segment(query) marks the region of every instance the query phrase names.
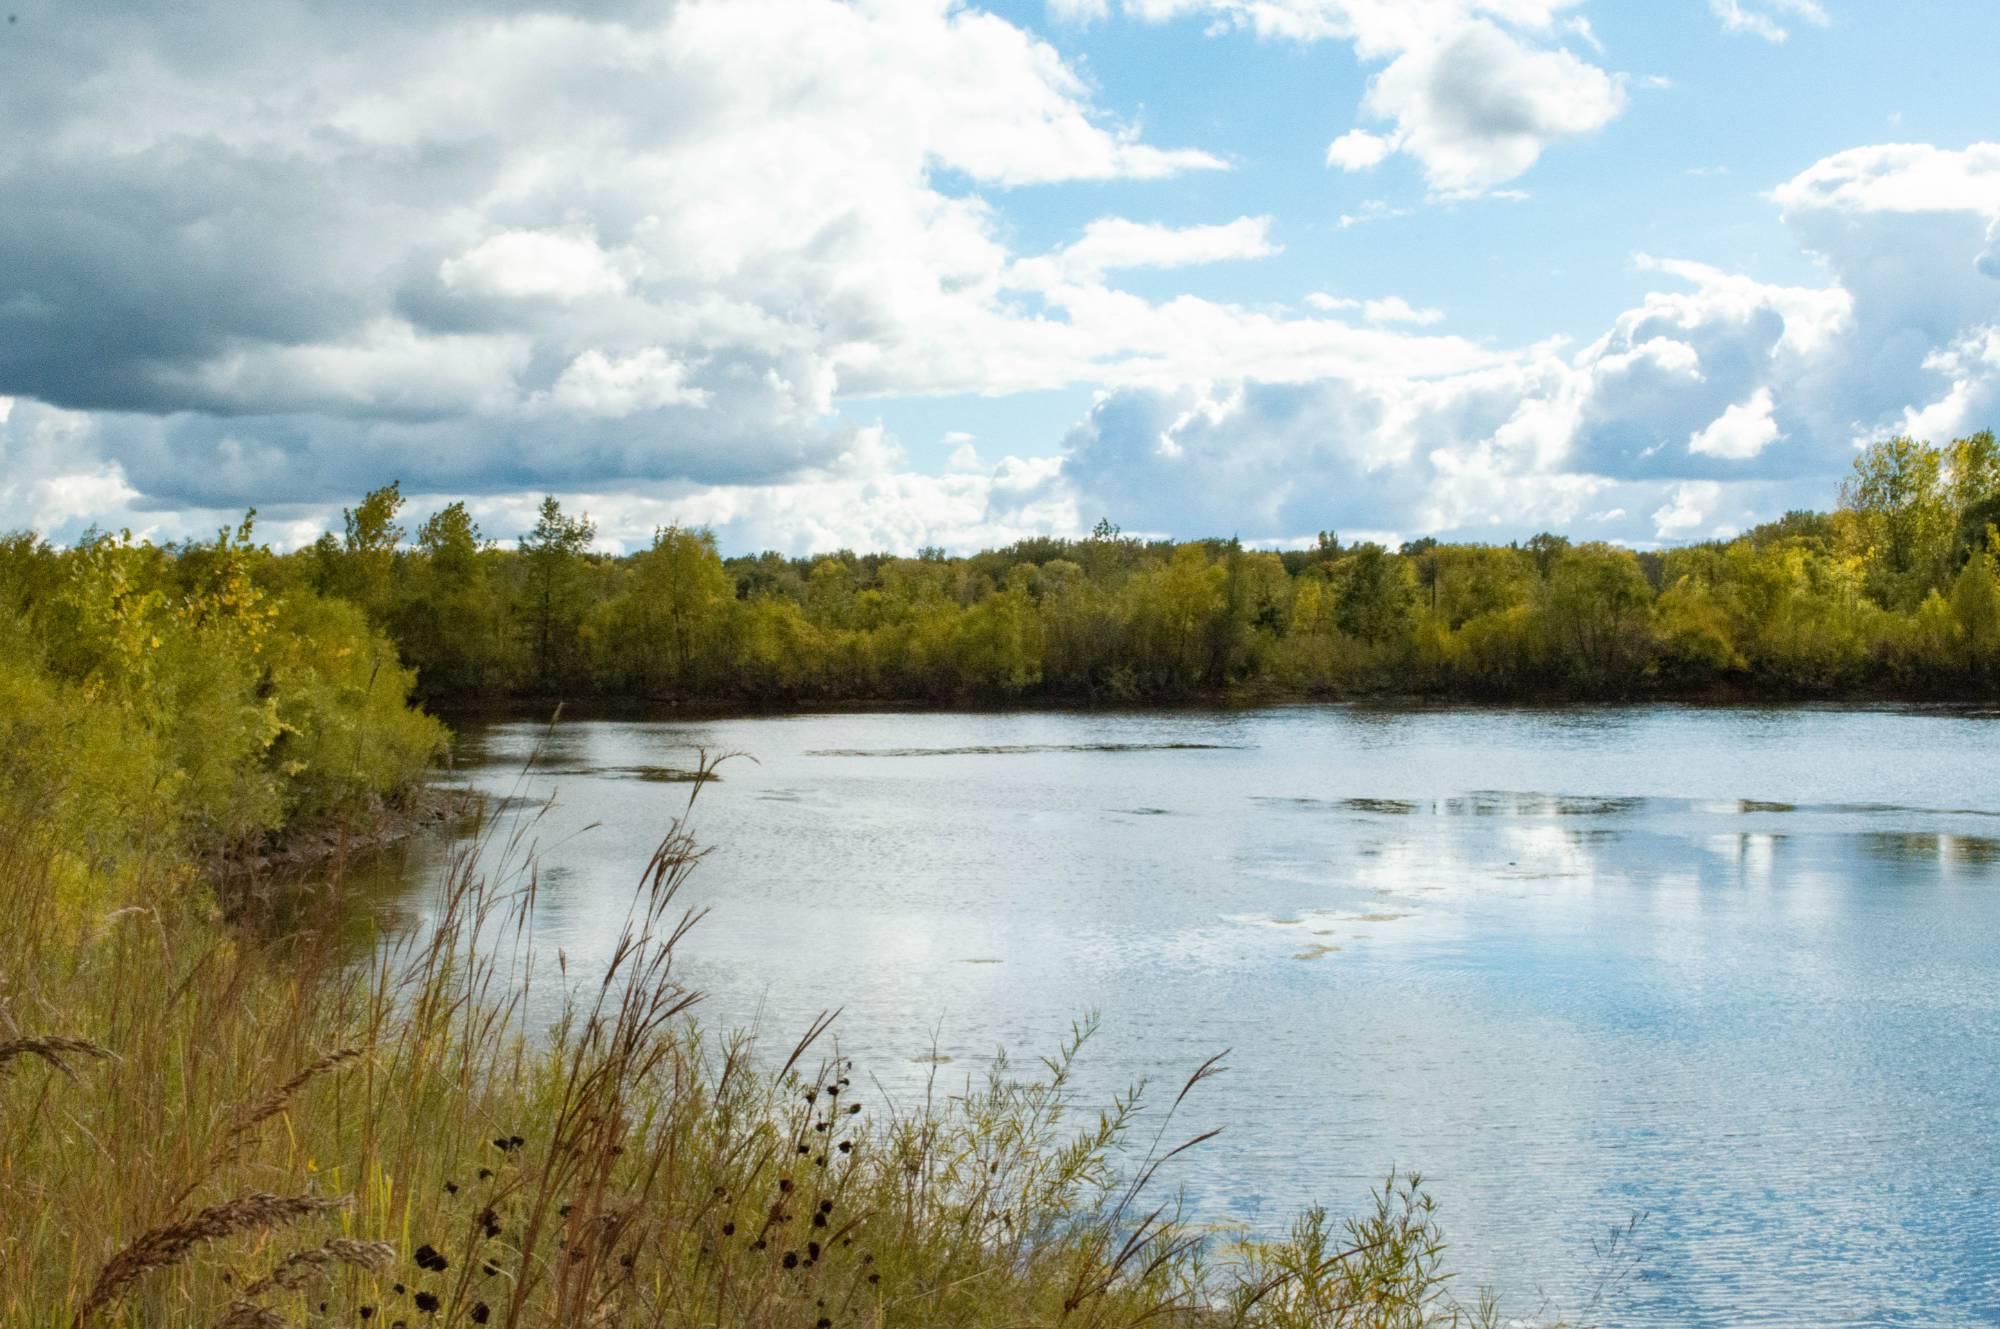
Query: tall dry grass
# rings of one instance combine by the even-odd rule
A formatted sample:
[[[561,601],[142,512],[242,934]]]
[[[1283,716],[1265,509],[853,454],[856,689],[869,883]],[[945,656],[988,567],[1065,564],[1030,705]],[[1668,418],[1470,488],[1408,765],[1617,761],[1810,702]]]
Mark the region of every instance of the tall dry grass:
[[[702,855],[683,816],[639,872],[620,939],[603,974],[572,976],[552,1029],[529,1027],[535,876],[531,826],[488,826],[447,867],[429,921],[358,960],[333,942],[349,906],[335,877],[276,935],[199,902],[176,862],[125,864],[121,907],[101,917],[70,917],[48,900],[60,847],[41,842],[31,811],[0,810],[0,980],[0,1322],[8,1325],[731,1326],[1407,1326],[1491,1322],[1490,1307],[1464,1308],[1449,1294],[1435,1215],[1416,1178],[1392,1178],[1359,1218],[1342,1224],[1311,1210],[1284,1243],[1233,1246],[1183,1224],[1169,1188],[1175,1155],[1206,1138],[1177,1136],[1176,1108],[1219,1064],[1198,1068],[1174,1100],[1149,1108],[1137,1090],[1095,1111],[1079,1105],[1072,1073],[1090,1027],[1027,1074],[1001,1062],[986,1081],[899,1113],[869,1099],[860,1070],[824,1051],[831,1013],[805,1030],[773,1072],[743,1040],[702,1033],[674,957],[699,918],[680,898]]]

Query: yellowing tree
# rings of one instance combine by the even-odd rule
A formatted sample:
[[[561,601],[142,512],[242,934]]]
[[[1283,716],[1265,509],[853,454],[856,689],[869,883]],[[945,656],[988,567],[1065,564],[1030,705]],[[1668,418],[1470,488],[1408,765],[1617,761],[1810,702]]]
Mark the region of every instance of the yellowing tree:
[[[1841,507],[1856,516],[1851,531],[1865,544],[1861,551],[1869,566],[1869,593],[1885,607],[1910,609],[1946,580],[1953,541],[1954,515],[1939,450],[1904,435],[1872,444],[1853,463],[1853,472],[1841,488]]]

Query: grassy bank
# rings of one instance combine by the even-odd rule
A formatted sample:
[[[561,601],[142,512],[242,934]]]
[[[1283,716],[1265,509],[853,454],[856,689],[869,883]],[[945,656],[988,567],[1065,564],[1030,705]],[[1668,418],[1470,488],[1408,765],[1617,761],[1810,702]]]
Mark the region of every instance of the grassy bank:
[[[1433,1209],[1417,1180],[1392,1178],[1352,1222],[1306,1213],[1288,1242],[1248,1246],[1180,1224],[1172,1198],[1173,1159],[1189,1140],[1176,1113],[1216,1063],[1158,1100],[1135,1091],[1101,1108],[1077,1103],[1069,1072],[1083,1040],[1022,1073],[1009,1067],[900,1111],[873,1099],[865,1068],[831,1059],[824,1020],[768,1056],[702,1029],[674,958],[696,920],[677,899],[702,854],[680,822],[636,874],[624,935],[605,974],[573,974],[554,1028],[531,1027],[525,1013],[536,883],[528,828],[490,828],[446,869],[426,923],[360,950],[340,945],[356,914],[331,868],[271,909],[237,886],[226,899],[201,864],[244,861],[276,837],[373,825],[405,804],[446,741],[441,727],[406,706],[411,679],[357,611],[304,590],[270,592],[246,529],[170,553],[114,540],[58,555],[17,545],[0,565],[0,592],[23,611],[0,622],[0,1322],[9,1325],[811,1325],[1408,1325],[1485,1321],[1450,1297]]]
[[[1081,1110],[1069,1085],[1075,1045],[1023,1075],[998,1067],[989,1081],[897,1113],[872,1098],[864,1068],[826,1058],[822,1024],[804,1032],[777,1074],[753,1069],[747,1044],[703,1038],[672,960],[693,920],[675,900],[701,855],[678,826],[643,870],[610,971],[585,979],[552,1031],[527,1029],[517,982],[535,890],[533,870],[462,857],[448,874],[434,924],[355,970],[327,941],[342,903],[332,882],[317,920],[276,937],[220,926],[174,880],[135,879],[134,903],[103,915],[49,910],[33,857],[7,856],[0,905],[36,918],[1,941],[0,1059],[0,1319],[10,1324],[1012,1325],[1173,1323],[1291,1325],[1453,1323],[1430,1204],[1414,1181],[1395,1181],[1355,1223],[1304,1216],[1294,1242],[1251,1250],[1218,1244],[1176,1224],[1170,1191],[1176,1108],[1213,1066],[1161,1103],[1136,1092],[1099,1110]]]

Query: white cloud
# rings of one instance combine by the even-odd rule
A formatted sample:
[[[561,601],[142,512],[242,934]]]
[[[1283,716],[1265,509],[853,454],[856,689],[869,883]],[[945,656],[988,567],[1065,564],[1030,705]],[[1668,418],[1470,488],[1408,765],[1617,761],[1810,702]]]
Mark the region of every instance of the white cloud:
[[[1374,168],[1397,150],[1397,140],[1355,128],[1335,139],[1329,146],[1326,153],[1326,164],[1351,172]]]
[[[1770,351],[1811,356],[1853,325],[1853,298],[1841,287],[1786,287],[1774,285],[1691,261],[1658,259],[1641,253],[1634,262],[1639,269],[1664,273],[1679,278],[1695,288],[1691,293],[1649,293],[1641,307],[1620,317],[1619,326],[1626,331],[1639,326],[1668,327],[1687,331],[1718,320],[1745,324],[1768,312],[1783,326]]]
[[[1779,18],[1792,18],[1823,27],[1831,21],[1823,8],[1816,0],[1709,0],[1710,9],[1721,21],[1726,32],[1751,34],[1773,43],[1784,43],[1790,34]]]
[[[1191,386],[1137,385],[1106,395],[1071,436],[1069,477],[1086,511],[1109,510],[1130,527],[1188,533],[1228,528],[1255,539],[1288,539],[1334,524],[1489,536],[1587,520],[1607,536],[1638,542],[1694,538],[1732,530],[1745,514],[1827,504],[1859,440],[1900,428],[1941,440],[1988,422],[2000,408],[2000,285],[1971,271],[1992,244],[1983,182],[1988,148],[1959,152],[1859,151],[1819,162],[1776,191],[1795,233],[1825,260],[1825,284],[1785,286],[1690,260],[1637,258],[1663,285],[1616,318],[1605,335],[1574,351],[1554,342],[1431,373],[1370,374],[1352,367],[1313,377],[1218,376]],[[1305,303],[1329,315],[1366,308],[1357,298],[1313,291]]]
[[[64,539],[75,538],[85,526],[128,511],[138,492],[126,482],[120,466],[97,455],[91,419],[86,413],[62,411],[33,402],[0,397],[0,531],[29,530]],[[127,520],[126,524],[146,528],[147,522]]]
[[[1774,403],[1770,386],[1759,388],[1749,401],[1732,405],[1707,426],[1691,435],[1688,446],[1691,453],[1741,460],[1757,456],[1766,446],[1783,438],[1773,414]]]
[[[1059,483],[1060,460],[1007,457],[993,467],[965,468],[934,477],[899,470],[900,457],[877,430],[862,430],[855,449],[831,466],[775,485],[647,486],[559,495],[570,510],[588,511],[599,526],[599,546],[615,550],[643,547],[656,527],[670,523],[713,528],[725,550],[773,549],[796,555],[846,548],[911,555],[928,545],[969,553],[1053,530],[1071,534],[1080,531],[1074,500]],[[494,496],[469,506],[489,531],[529,530],[539,492]],[[428,500],[413,498],[413,507],[424,508]]]
[[[1627,101],[1624,81],[1564,47],[1569,38],[1596,52],[1602,48],[1585,20],[1569,13],[1579,0],[1181,0],[1124,0],[1126,12],[1158,22],[1191,12],[1213,15],[1221,25],[1247,28],[1267,37],[1299,41],[1349,41],[1362,61],[1387,63],[1371,80],[1361,108],[1369,117],[1394,123],[1387,134],[1356,127],[1334,139],[1327,149],[1326,164],[1348,171],[1369,170],[1397,152],[1416,158],[1434,194],[1452,197],[1481,195],[1525,173],[1551,144],[1598,131],[1621,113]]]
[[[1427,326],[1442,322],[1446,316],[1442,309],[1413,307],[1404,297],[1394,296],[1366,300],[1336,296],[1323,292],[1310,292],[1304,298],[1309,306],[1322,312],[1360,311],[1367,321],[1374,324],[1407,324]]]
[[[1382,199],[1365,200],[1357,212],[1341,214],[1336,222],[1341,230],[1373,222],[1394,220],[1411,215],[1412,209],[1392,206]]]
[[[2000,411],[2000,326],[1991,325],[1970,333],[1926,358],[1924,368],[1948,383],[1941,395],[1926,404],[1914,404],[1906,410],[1896,432],[1918,438],[1936,440],[1959,437],[1992,426]]]
[[[439,267],[439,279],[452,290],[514,298],[546,298],[565,301],[600,295],[614,295],[624,290],[627,280],[589,234],[510,230],[489,236],[460,256],[444,260]]]
[[[717,481],[783,476],[824,461],[844,440],[828,414],[835,393],[1047,384],[1079,349],[1076,330],[1022,314],[1004,287],[1010,259],[993,206],[940,173],[995,190],[1069,180],[1153,179],[1226,165],[1202,149],[1155,145],[1104,109],[1053,46],[989,13],[939,0],[717,0],[585,14],[325,15],[197,0],[166,21],[142,11],[82,11],[26,82],[0,88],[0,116],[48,151],[0,154],[10,224],[0,236],[0,271],[32,275],[0,310],[0,389],[74,408],[133,412],[107,434],[134,486],[161,504],[273,503],[350,493],[391,473],[477,490],[495,475],[565,486],[590,473]],[[1254,253],[1269,222],[1251,219],[1181,237],[1180,262]],[[80,189],[111,207],[87,233],[70,225]],[[1120,350],[1083,347],[1085,367]]]
[[[1186,535],[1228,529],[1258,540],[1285,540],[1322,528],[1457,532],[1496,538],[1586,521],[1606,536],[1640,542],[1697,538],[1733,530],[1744,514],[1826,502],[1858,438],[1913,422],[1940,438],[2000,406],[2000,286],[1967,271],[1990,246],[1984,147],[1956,153],[1862,150],[1817,163],[1774,192],[1798,236],[1827,261],[1824,285],[1781,285],[1684,259],[1637,258],[1663,282],[1589,345],[1505,348],[1189,299],[1148,302],[1089,274],[1050,285],[1035,319],[982,316],[962,343],[931,337],[932,360],[907,350],[892,368],[905,384],[927,375],[956,391],[1016,382],[1095,381],[1104,391],[1055,462],[1018,463],[1034,502],[917,529],[917,508],[969,514],[978,479],[978,503],[999,504],[1008,463],[985,471],[974,451],[956,454],[946,477],[874,483],[868,501],[883,504],[884,537],[931,543],[936,530],[1015,532],[1030,512],[1053,523],[1107,511],[1130,528]],[[726,487],[704,492],[698,510],[739,514],[740,531],[794,519],[829,540],[854,528],[788,488],[780,499]],[[1304,297],[1315,314],[1424,314],[1397,296],[1373,301],[1321,291]]]
[[[1622,80],[1563,49],[1537,47],[1493,23],[1476,18],[1400,54],[1372,81],[1363,109],[1397,124],[1396,147],[1420,161],[1433,192],[1449,196],[1479,195],[1526,172],[1552,142],[1593,133],[1622,112],[1627,99]]]
[[[1444,311],[1433,307],[1415,308],[1399,295],[1367,301],[1364,306],[1364,315],[1371,323],[1403,323],[1425,326],[1433,325],[1443,321],[1445,317]]]
[[[580,416],[623,417],[642,411],[653,411],[672,406],[706,407],[711,394],[687,384],[689,368],[660,347],[647,347],[624,356],[609,355],[594,348],[579,355],[564,369],[547,398],[552,405]]]
[[[1854,148],[1826,157],[1774,190],[1771,196],[1788,212],[1828,210],[1868,213],[1919,213],[1961,211],[2000,217],[2000,142],[1984,142],[1957,151],[1928,144],[1891,144]]]
[[[918,301],[840,352],[843,378],[889,391],[996,391],[1094,381],[1104,393],[1061,457],[984,463],[968,438],[953,438],[945,475],[912,477],[880,431],[863,431],[782,478],[703,484],[637,479],[610,496],[579,481],[548,486],[616,516],[638,540],[660,519],[717,521],[731,547],[888,543],[898,548],[1009,539],[1033,529],[1073,532],[1077,512],[1108,512],[1132,529],[1286,539],[1323,528],[1458,532],[1495,539],[1585,521],[1609,537],[1643,541],[1712,535],[1745,513],[1826,502],[1857,437],[1906,426],[1944,438],[2000,405],[2000,286],[1967,271],[1989,244],[1977,150],[1919,162],[1941,211],[1904,211],[1908,194],[1885,183],[1910,154],[1848,156],[1813,166],[1780,189],[1791,225],[1826,258],[1826,285],[1782,286],[1687,260],[1639,258],[1663,282],[1587,346],[1482,347],[1458,338],[1365,326],[1366,317],[1422,313],[1406,300],[1310,293],[1311,318],[1188,298],[1148,301],[1088,273],[1050,285],[1032,316],[1008,308],[1004,274],[968,296]],[[624,409],[620,392],[671,398],[722,381],[671,344],[578,351],[556,376],[604,408]],[[44,466],[34,509],[54,514],[92,483],[131,483],[105,459],[155,455],[160,431],[125,436],[125,427],[43,455],[76,458],[73,484]],[[214,453],[248,487],[279,464],[250,431],[227,434]],[[808,372],[785,388],[809,419],[826,405],[829,386]],[[577,476],[630,472],[615,449],[582,463]],[[1146,243],[1105,248],[1113,263],[1165,252]],[[1005,250],[989,241],[977,271],[1008,273]],[[675,409],[694,415],[731,409],[721,396]],[[1173,239],[1181,257],[1208,249]],[[273,516],[304,524],[297,508]]]
[[[1176,227],[1112,217],[1091,221],[1080,238],[1049,259],[1024,261],[1015,265],[1016,280],[1031,287],[1058,277],[1065,280],[1092,280],[1117,269],[1172,268],[1269,257],[1283,251],[1269,239],[1271,216],[1241,217],[1227,223]]]
[[[1677,484],[1672,490],[1666,503],[1651,515],[1657,534],[1663,539],[1685,538],[1694,534],[1722,494],[1721,486],[1713,482],[1695,481]]]

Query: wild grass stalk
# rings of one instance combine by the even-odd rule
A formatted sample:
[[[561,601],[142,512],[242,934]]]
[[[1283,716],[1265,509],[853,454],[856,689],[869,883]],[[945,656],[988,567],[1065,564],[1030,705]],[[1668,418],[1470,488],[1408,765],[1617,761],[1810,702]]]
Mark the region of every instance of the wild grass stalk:
[[[834,1015],[815,1020],[775,1070],[759,1070],[751,1042],[702,1031],[674,960],[702,915],[681,898],[703,855],[683,814],[638,873],[626,919],[603,971],[580,982],[557,960],[567,990],[551,1027],[533,1028],[535,861],[532,824],[487,823],[444,868],[428,921],[357,956],[337,945],[343,891],[332,881],[316,908],[274,935],[204,904],[174,863],[126,864],[114,922],[46,907],[51,865],[0,833],[0,909],[41,925],[0,931],[0,1130],[0,1322],[11,1325],[724,1326],[1257,1326],[1406,1326],[1490,1322],[1450,1297],[1433,1208],[1415,1177],[1395,1177],[1341,1233],[1316,1209],[1281,1243],[1225,1247],[1184,1222],[1164,1180],[1177,1156],[1214,1132],[1175,1136],[1177,1111],[1221,1061],[1205,1063],[1158,1113],[1152,1141],[1126,1166],[1126,1141],[1148,1111],[1142,1086],[1091,1112],[1079,1102],[1074,1070],[1095,1022],[1026,1073],[1000,1058],[983,1081],[902,1109],[857,1087],[855,1065],[825,1047]]]

